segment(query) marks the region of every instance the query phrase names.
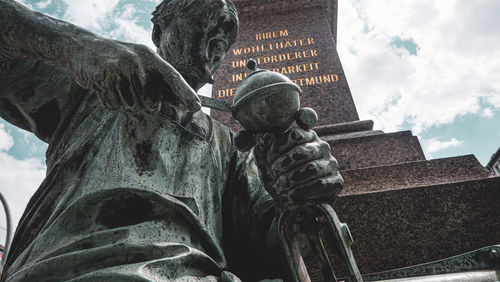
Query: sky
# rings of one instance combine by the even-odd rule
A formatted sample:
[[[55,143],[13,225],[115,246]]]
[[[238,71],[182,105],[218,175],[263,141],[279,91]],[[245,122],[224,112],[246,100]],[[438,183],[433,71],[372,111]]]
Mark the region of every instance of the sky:
[[[337,47],[360,118],[374,120],[375,128],[389,132],[411,130],[419,139],[427,159],[474,154],[484,166],[500,145],[500,33],[499,0],[442,0],[438,1],[420,0],[376,0],[342,0],[339,4],[338,34]],[[150,13],[159,2],[157,0],[22,0],[30,8],[73,23],[106,37],[144,44],[154,49],[150,37]],[[46,145],[31,134],[0,120],[0,190],[9,203],[14,223],[18,223],[27,202],[44,178]],[[2,210],[0,214],[0,245],[5,241],[5,218]]]

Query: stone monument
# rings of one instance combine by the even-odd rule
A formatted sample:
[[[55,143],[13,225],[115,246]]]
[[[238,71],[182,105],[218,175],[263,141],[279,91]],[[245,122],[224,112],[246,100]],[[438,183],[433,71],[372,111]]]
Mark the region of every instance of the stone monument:
[[[409,131],[386,133],[373,129],[373,121],[360,121],[336,50],[337,10],[337,1],[317,0],[304,1],[282,0],[234,0],[241,23],[238,38],[216,73],[212,97],[232,101],[235,86],[247,75],[243,63],[249,58],[255,58],[261,66],[287,75],[303,88],[302,105],[314,108],[320,116],[319,125],[315,129],[323,140],[330,144],[333,155],[337,158],[341,172],[345,179],[345,189],[333,205],[342,220],[348,223],[354,238],[353,251],[360,270],[364,274],[429,262],[500,243],[500,177],[496,177],[483,167],[473,155],[431,160],[426,160],[418,139]],[[236,129],[240,129],[230,116],[222,112],[212,111],[212,116]]]
[[[240,20],[245,24],[240,25],[239,34],[236,42],[229,51],[219,70],[215,75],[215,83],[213,87],[213,97],[228,101],[232,101],[236,87],[249,74],[245,66],[247,59],[254,58],[259,66],[285,75],[302,88],[305,94],[301,98],[302,106],[310,107],[316,110],[320,116],[319,125],[358,121],[359,119],[335,46],[336,24],[336,2],[329,1],[296,1],[235,1],[238,8]],[[230,115],[215,111],[211,115],[224,123],[231,125],[234,129],[239,128]],[[298,8],[304,10],[297,12]]]

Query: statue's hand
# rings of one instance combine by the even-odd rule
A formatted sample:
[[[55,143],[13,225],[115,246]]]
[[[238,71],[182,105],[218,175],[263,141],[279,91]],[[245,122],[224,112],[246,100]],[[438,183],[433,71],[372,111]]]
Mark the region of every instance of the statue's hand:
[[[76,81],[79,85],[96,93],[105,107],[113,110],[122,107],[128,111],[136,111],[140,109],[150,112],[155,112],[159,110],[162,102],[165,102],[188,113],[196,112],[202,107],[195,92],[186,82],[179,72],[167,62],[146,46],[104,39],[100,40],[94,39],[78,50],[70,60],[70,65]]]
[[[342,189],[343,181],[337,169],[337,162],[331,154],[329,144],[319,139],[315,132],[311,130],[306,131],[300,128],[294,128],[279,134],[267,133],[257,135],[254,150],[258,166],[262,175],[265,187],[277,202],[278,206],[289,208],[302,207],[325,201],[332,201]]]

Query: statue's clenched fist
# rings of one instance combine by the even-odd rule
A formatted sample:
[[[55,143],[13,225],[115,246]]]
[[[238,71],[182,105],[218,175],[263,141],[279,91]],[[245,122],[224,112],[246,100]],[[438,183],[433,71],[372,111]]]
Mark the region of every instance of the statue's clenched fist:
[[[257,134],[256,139],[256,144],[254,148],[254,153],[266,188],[280,207],[292,208],[306,206],[325,201],[332,201],[342,189],[343,181],[337,169],[337,162],[331,154],[329,144],[319,139],[314,131],[294,128],[279,134],[271,133]]]

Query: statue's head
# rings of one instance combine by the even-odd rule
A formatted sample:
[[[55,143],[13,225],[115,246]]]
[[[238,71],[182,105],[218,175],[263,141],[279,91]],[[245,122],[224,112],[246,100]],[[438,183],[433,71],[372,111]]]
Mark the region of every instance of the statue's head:
[[[206,83],[212,82],[212,75],[221,63],[224,55],[236,39],[238,24],[237,12],[233,3],[229,0],[163,0],[153,13],[152,21],[154,25],[152,37],[154,43],[158,48],[158,54],[177,69],[191,86],[197,90]]]

